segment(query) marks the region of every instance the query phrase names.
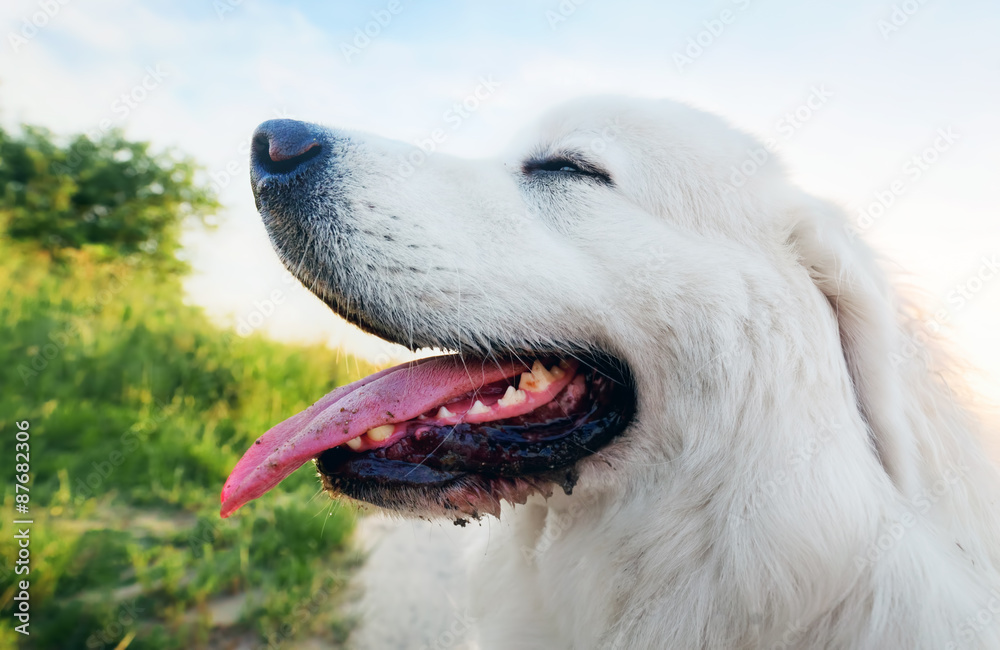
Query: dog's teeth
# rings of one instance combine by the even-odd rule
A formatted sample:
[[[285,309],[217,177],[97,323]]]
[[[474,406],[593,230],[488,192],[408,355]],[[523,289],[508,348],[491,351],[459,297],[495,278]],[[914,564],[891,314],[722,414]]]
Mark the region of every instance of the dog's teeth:
[[[558,365],[553,365],[551,369],[548,371],[554,381],[557,381],[561,379],[565,376],[565,370]]]
[[[389,438],[392,434],[394,430],[394,425],[388,424],[372,428],[367,431],[367,434],[370,439],[377,442],[383,441]]]
[[[489,412],[490,408],[486,406],[479,400],[475,400],[472,406],[466,413],[470,415],[475,415]]]
[[[351,439],[346,442],[346,444],[351,450],[357,451],[361,448],[362,444],[360,437],[356,437]]]
[[[509,386],[504,396],[496,403],[502,407],[507,407],[523,403],[526,399],[527,396],[524,390],[516,390],[513,386]]]
[[[445,419],[449,418],[454,417],[455,414],[448,410],[445,406],[441,406],[437,414],[437,418],[441,419]]]
[[[545,390],[553,382],[553,377],[540,361],[536,360],[533,365],[531,371],[521,375],[520,388],[534,392],[540,392]]]

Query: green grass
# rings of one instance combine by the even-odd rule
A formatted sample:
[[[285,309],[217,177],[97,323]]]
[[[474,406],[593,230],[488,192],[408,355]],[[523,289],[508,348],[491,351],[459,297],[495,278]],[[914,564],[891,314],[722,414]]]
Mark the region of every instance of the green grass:
[[[311,464],[296,472],[278,490],[226,520],[218,518],[219,492],[229,470],[252,441],[270,426],[309,405],[337,384],[353,378],[354,361],[325,348],[282,345],[256,336],[243,338],[213,326],[199,309],[183,304],[179,280],[122,260],[99,259],[93,250],[72,251],[56,261],[37,249],[5,241],[0,246],[0,412],[3,458],[13,458],[15,421],[30,420],[31,462],[31,637],[16,634],[10,614],[0,619],[0,647],[153,649],[217,647],[235,639],[250,639],[253,646],[295,647],[295,640],[315,636],[342,643],[350,627],[337,606],[343,596],[345,577],[357,561],[348,545],[354,517],[350,510],[319,495]],[[4,468],[4,515],[0,523],[0,608],[9,613],[15,590],[13,559],[16,553],[10,522],[14,510],[13,461]],[[239,614],[231,625],[219,625],[223,604]]]

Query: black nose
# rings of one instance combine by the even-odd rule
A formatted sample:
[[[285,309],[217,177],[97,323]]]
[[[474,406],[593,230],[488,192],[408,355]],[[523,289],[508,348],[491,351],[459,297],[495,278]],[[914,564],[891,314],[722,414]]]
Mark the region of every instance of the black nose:
[[[320,127],[309,123],[287,119],[267,120],[257,127],[252,140],[252,162],[253,170],[258,178],[270,176],[290,175],[307,167],[309,162],[315,159],[323,152],[322,131]]]

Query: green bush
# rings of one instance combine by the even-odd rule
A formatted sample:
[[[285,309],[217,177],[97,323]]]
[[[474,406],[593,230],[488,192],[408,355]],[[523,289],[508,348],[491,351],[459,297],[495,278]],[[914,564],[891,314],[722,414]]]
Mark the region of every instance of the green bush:
[[[81,134],[61,147],[47,130],[25,126],[20,136],[12,136],[0,128],[0,215],[6,223],[7,234],[12,238],[34,242],[52,252],[92,246],[111,258],[132,256],[176,268],[180,266],[175,256],[182,224],[192,218],[204,221],[218,206],[210,192],[195,182],[197,168],[191,160],[171,152],[153,154],[148,143],[127,141],[119,131],[109,132],[96,142]]]
[[[294,647],[296,639],[313,635],[342,641],[349,626],[335,605],[342,596],[345,574],[356,562],[348,547],[354,514],[337,503],[314,499],[318,486],[310,465],[298,471],[276,491],[224,521],[218,517],[219,493],[229,470],[257,436],[349,378],[353,360],[323,347],[283,345],[255,335],[245,339],[213,325],[199,308],[185,304],[173,252],[185,210],[210,209],[215,202],[192,182],[194,168],[187,163],[172,167],[144,145],[113,139],[94,144],[79,137],[60,149],[43,130],[26,129],[20,141],[0,132],[0,224],[11,229],[0,240],[0,431],[13,432],[15,420],[31,422],[31,637],[18,635],[8,614],[0,622],[0,647],[146,649],[218,647],[240,640]],[[10,563],[16,552],[9,522],[15,506],[11,480],[4,481],[4,515],[0,525],[0,608],[10,608],[16,579]],[[77,150],[84,152],[76,172],[65,177],[51,171]],[[236,601],[239,615],[231,624],[218,624],[219,603]],[[109,205],[99,225],[78,216],[95,205]],[[142,169],[122,180],[128,161],[146,161]],[[140,189],[155,181],[165,186],[156,198]],[[13,458],[13,435],[3,436],[4,458]],[[176,188],[165,184],[180,169]]]

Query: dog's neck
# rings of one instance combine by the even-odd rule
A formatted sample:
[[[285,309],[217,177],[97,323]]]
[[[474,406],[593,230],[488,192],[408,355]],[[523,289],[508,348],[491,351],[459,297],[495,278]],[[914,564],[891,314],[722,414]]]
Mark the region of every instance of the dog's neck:
[[[502,629],[529,629],[552,640],[573,639],[573,647],[808,647],[835,639],[847,647],[859,647],[857,619],[871,621],[870,639],[883,639],[882,647],[913,647],[927,604],[904,592],[919,588],[907,579],[889,579],[885,576],[940,574],[943,564],[956,576],[970,568],[951,548],[927,548],[937,543],[928,523],[898,491],[880,463],[852,387],[829,306],[817,295],[799,291],[800,304],[775,303],[773,317],[746,321],[741,331],[697,331],[697,339],[631,359],[640,387],[638,420],[621,441],[583,463],[578,490],[506,510],[511,526],[505,543],[494,538],[485,568],[490,577],[477,580],[484,625],[497,627],[487,636],[521,643],[522,637],[505,637]],[[986,594],[968,594],[946,580],[929,599],[957,625]],[[884,550],[883,536],[897,524],[905,531]],[[873,611],[872,601],[897,602],[896,610]],[[647,351],[667,344],[650,339],[632,347]],[[647,359],[674,359],[676,367],[656,368]],[[778,375],[760,375],[760,368],[783,369]],[[879,622],[879,617],[901,619],[890,626]]]

